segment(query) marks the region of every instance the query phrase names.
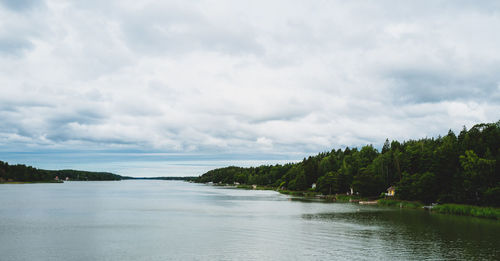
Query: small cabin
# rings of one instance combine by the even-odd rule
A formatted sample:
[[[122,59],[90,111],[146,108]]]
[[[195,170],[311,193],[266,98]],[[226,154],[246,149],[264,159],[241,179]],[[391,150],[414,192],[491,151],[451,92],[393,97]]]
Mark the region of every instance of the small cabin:
[[[313,183],[311,187],[313,189],[317,188],[316,187],[316,183]]]
[[[253,184],[255,185],[252,185],[252,189],[257,189],[257,185]]]
[[[387,191],[386,196],[394,196],[395,194],[395,188],[396,187],[392,186],[388,188]]]

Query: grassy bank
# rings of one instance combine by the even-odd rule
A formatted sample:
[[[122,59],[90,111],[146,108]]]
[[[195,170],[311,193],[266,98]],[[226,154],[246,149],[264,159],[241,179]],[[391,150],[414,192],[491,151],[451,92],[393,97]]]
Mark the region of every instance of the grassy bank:
[[[432,206],[432,212],[436,213],[445,214],[468,216],[493,219],[500,220],[500,208],[485,207],[455,204],[445,204],[441,205]],[[326,195],[324,196],[317,192],[311,191],[302,191],[278,190],[274,187],[266,186],[258,186],[255,188],[251,185],[242,184],[235,187],[242,189],[269,190],[274,190],[280,193],[293,196],[314,198],[312,197],[318,197],[325,200],[335,202],[357,202],[361,200],[369,200],[371,199],[366,199],[351,195]],[[421,202],[415,201],[408,201],[392,199],[379,199],[376,205],[383,206],[413,209],[421,209],[425,206]]]
[[[365,200],[369,200],[368,199],[359,197],[359,196],[354,195],[350,195],[338,194],[339,195],[334,195],[336,203],[337,202],[356,202]]]
[[[310,197],[314,197],[319,194],[318,193],[313,191],[300,191],[284,190],[280,190],[274,187],[268,186],[256,186],[254,189],[253,185],[241,184],[236,186],[236,188],[240,189],[259,190],[272,190],[277,191],[282,194],[290,195],[295,196]]]
[[[412,208],[414,209],[423,207],[423,204],[419,202],[413,201],[394,200],[392,199],[379,199],[378,201],[378,205],[383,206],[395,207],[406,208]]]
[[[244,184],[240,184],[235,187],[239,189],[260,190],[273,190],[278,192],[282,194],[301,197],[318,198],[324,199],[328,201],[339,202],[350,202],[364,200],[358,196],[352,195],[346,195],[342,194],[338,195],[322,195],[321,193],[309,190],[307,191],[280,190],[275,187],[267,186],[258,186],[255,188],[251,185]]]
[[[500,208],[487,207],[473,206],[469,205],[453,204],[444,204],[442,205],[437,205],[432,208],[432,212],[444,214],[460,215],[465,216],[469,216],[485,218],[500,220]]]
[[[276,188],[268,186],[256,186],[256,188],[253,188],[253,185],[239,184],[241,185],[237,185],[236,188],[241,189],[258,190],[276,190]]]
[[[290,195],[294,196],[309,197],[315,197],[320,194],[319,193],[312,191],[300,191],[282,190],[277,190],[282,194]]]
[[[279,193],[295,196],[309,197],[313,197],[326,200],[326,201],[330,201],[340,203],[357,202],[361,200],[368,200],[368,199],[353,195],[346,195],[342,194],[332,195],[334,194],[328,195],[322,195],[321,193],[312,191],[296,191],[282,190],[278,190]]]
[[[431,211],[434,213],[446,214],[455,215],[468,216],[493,219],[500,220],[500,208],[486,207],[474,206],[470,205],[452,204],[444,204],[442,205],[437,205],[432,207]],[[383,206],[418,209],[423,207],[423,204],[419,202],[388,199],[378,199],[378,205]]]

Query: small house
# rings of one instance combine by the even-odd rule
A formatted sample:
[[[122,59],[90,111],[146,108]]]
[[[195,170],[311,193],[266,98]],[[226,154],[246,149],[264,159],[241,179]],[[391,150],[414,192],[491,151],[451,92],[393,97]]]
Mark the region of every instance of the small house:
[[[255,185],[252,185],[252,189],[257,189],[257,185],[253,184]]]
[[[395,188],[396,187],[392,186],[387,189],[387,193],[384,195],[389,196],[394,196],[395,194]]]
[[[313,183],[311,187],[313,189],[317,188],[316,187],[316,183]]]

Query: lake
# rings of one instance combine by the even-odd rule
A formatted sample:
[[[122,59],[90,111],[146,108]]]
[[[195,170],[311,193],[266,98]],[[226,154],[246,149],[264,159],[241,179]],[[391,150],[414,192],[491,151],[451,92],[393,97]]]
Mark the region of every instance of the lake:
[[[271,191],[242,190],[176,181],[128,180],[124,181],[89,182],[67,182],[63,184],[0,184],[0,260],[254,260],[500,260],[500,222],[475,218],[430,214],[424,211],[376,207],[345,203],[326,203],[319,201],[308,201]]]

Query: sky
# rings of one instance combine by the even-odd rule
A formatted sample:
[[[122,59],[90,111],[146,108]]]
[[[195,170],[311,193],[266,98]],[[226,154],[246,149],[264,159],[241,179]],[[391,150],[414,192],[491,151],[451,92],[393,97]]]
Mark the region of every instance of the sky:
[[[0,0],[0,160],[50,169],[77,169],[112,172],[132,176],[197,176],[211,169],[230,165],[245,166],[291,162],[323,151],[372,144],[379,149],[386,138],[399,141],[444,135],[451,129],[457,133],[465,126],[500,121],[500,1],[292,1],[224,1],[168,1],[88,0],[84,1]]]

